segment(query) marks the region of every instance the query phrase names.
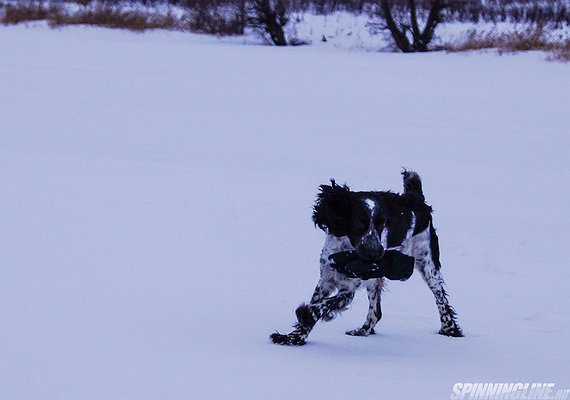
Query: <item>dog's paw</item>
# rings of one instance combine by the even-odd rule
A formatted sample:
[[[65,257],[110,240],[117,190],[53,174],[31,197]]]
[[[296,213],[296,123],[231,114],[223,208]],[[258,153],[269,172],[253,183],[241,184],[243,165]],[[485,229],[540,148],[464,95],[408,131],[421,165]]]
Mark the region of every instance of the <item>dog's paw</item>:
[[[271,341],[275,344],[283,345],[296,346],[302,346],[306,344],[305,339],[297,335],[289,334],[287,335],[276,332],[270,335]]]
[[[464,337],[464,335],[460,327],[458,326],[453,326],[451,327],[441,328],[439,332],[437,332],[441,335],[452,337]]]
[[[368,331],[363,328],[358,328],[356,329],[350,330],[345,332],[347,335],[352,336],[368,336],[375,333],[374,329],[372,329]]]

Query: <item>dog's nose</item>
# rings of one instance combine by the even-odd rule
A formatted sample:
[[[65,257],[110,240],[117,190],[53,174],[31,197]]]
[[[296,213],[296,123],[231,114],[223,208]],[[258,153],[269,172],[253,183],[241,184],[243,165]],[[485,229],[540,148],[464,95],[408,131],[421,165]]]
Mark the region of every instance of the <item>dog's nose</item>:
[[[356,249],[359,257],[365,260],[373,261],[381,259],[384,254],[384,249],[382,245],[376,241],[372,240],[368,240],[365,238],[357,245]]]

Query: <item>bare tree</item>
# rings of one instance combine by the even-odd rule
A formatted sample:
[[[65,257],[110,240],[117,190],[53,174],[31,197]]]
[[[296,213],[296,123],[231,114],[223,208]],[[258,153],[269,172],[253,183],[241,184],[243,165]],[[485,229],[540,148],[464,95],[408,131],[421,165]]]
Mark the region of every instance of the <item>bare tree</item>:
[[[253,0],[253,15],[249,18],[250,25],[261,32],[263,37],[269,42],[278,46],[286,46],[287,42],[284,31],[284,27],[289,21],[285,5],[284,0]]]
[[[429,50],[429,44],[433,40],[436,28],[443,18],[443,10],[450,5],[447,0],[426,0],[424,7],[419,8],[416,0],[408,0],[404,10],[397,16],[395,16],[394,8],[391,0],[380,0],[380,15],[383,21],[380,28],[389,31],[397,47],[403,52],[424,52]],[[425,16],[425,24],[423,28],[420,28],[419,15],[420,11]]]

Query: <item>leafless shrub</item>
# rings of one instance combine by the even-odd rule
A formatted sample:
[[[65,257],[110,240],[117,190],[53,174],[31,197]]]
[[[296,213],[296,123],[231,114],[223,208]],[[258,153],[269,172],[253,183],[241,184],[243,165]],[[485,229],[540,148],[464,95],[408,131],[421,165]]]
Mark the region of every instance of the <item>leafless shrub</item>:
[[[217,2],[209,0],[196,0],[191,7],[191,16],[188,27],[190,31],[204,33],[222,35],[243,35],[247,16],[246,17],[245,0],[235,4],[218,4]]]
[[[80,5],[85,6],[89,5],[92,1],[93,0],[69,0],[70,2],[75,3]]]

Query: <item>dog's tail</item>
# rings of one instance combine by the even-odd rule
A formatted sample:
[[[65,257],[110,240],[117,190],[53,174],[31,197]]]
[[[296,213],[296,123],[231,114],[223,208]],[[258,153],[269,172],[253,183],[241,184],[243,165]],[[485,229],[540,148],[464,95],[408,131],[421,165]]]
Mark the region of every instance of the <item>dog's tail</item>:
[[[404,195],[412,196],[423,202],[426,200],[423,194],[421,178],[417,173],[411,170],[403,169],[401,173],[403,177]]]

